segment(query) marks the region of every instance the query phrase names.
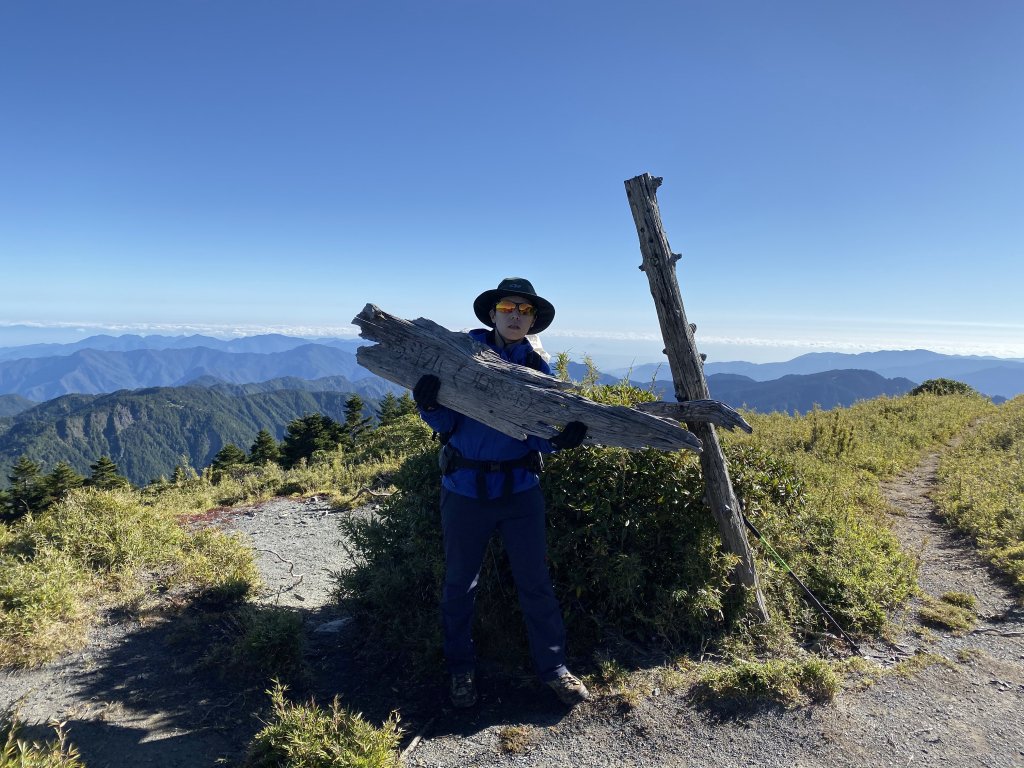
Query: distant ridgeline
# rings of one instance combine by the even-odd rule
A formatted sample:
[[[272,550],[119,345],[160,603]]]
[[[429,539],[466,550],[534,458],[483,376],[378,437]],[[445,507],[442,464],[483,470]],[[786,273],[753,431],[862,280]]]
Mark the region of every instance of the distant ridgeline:
[[[132,482],[139,485],[172,473],[186,455],[195,468],[208,466],[227,443],[247,449],[262,428],[281,440],[290,421],[316,412],[335,420],[344,419],[346,399],[354,393],[362,398],[369,416],[385,394],[403,394],[403,390],[359,367],[354,354],[361,341],[335,340],[319,343],[282,336],[251,337],[227,342],[206,337],[102,336],[67,345],[50,344],[0,349],[0,487],[6,486],[10,467],[24,455],[47,471],[61,460],[83,475],[100,456],[109,456]],[[859,400],[907,393],[919,381],[910,376],[889,378],[870,369],[813,371],[836,356],[806,355],[787,364],[708,364],[710,395],[733,406],[765,412],[798,412],[849,405]],[[851,363],[885,364],[889,370],[928,370],[929,378],[979,375],[1002,382],[1001,391],[1024,391],[1024,362],[952,357],[919,351],[837,356]],[[644,365],[630,371],[630,379],[640,387],[652,386],[655,367]],[[653,386],[665,400],[674,400],[667,366],[663,365]],[[570,377],[580,381],[588,374],[585,366],[570,362]],[[598,375],[601,383],[617,382],[622,376]]]
[[[218,452],[229,442],[247,449],[262,428],[281,440],[290,421],[315,412],[336,420],[344,420],[347,392],[282,390],[245,394],[225,392],[222,388],[184,387],[125,391],[104,395],[67,395],[43,403],[0,424],[0,465],[5,469],[2,484],[6,486],[7,470],[22,456],[27,456],[47,470],[62,460],[84,476],[99,456],[109,456],[132,483],[142,485],[162,476],[171,476],[185,455],[194,468],[209,466]]]

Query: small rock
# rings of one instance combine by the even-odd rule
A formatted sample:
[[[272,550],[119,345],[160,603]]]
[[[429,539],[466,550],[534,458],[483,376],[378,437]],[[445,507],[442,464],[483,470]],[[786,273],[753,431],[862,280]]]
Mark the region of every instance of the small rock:
[[[317,627],[314,631],[315,633],[326,634],[335,634],[341,632],[346,626],[352,622],[352,617],[344,617],[339,619],[328,622]]]

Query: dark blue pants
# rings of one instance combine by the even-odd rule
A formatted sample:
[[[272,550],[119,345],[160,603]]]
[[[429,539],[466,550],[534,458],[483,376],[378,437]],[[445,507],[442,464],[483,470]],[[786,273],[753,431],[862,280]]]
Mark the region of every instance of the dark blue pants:
[[[501,535],[510,563],[527,629],[532,657],[538,675],[545,681],[554,679],[565,671],[565,632],[560,607],[553,591],[547,566],[544,500],[539,485],[528,490],[495,500],[479,500],[442,489],[441,508],[446,564],[446,577],[441,604],[444,634],[444,651],[450,673],[456,674],[473,671],[475,664],[472,630],[475,597],[486,547],[495,529]]]

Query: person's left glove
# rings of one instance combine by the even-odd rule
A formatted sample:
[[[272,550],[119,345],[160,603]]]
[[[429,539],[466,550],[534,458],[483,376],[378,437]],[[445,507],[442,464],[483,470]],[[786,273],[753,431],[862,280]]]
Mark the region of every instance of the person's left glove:
[[[551,446],[556,450],[571,449],[579,446],[586,437],[587,431],[587,427],[583,422],[577,421],[571,421],[556,435],[549,439]]]
[[[425,374],[419,379],[413,389],[413,398],[418,407],[425,411],[434,411],[439,405],[437,399],[441,383],[439,378],[432,374]]]

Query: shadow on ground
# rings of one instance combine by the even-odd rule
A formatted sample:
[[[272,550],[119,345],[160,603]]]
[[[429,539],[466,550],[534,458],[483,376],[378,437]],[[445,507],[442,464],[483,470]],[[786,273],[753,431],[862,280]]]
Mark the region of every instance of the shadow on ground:
[[[73,671],[65,683],[76,691],[79,704],[66,719],[65,731],[89,768],[123,768],[145,766],[167,768],[241,764],[252,739],[270,716],[270,675],[250,672],[230,660],[225,650],[232,635],[232,615],[229,610],[190,605],[148,616],[110,648],[97,653],[87,667]],[[481,703],[469,712],[455,711],[448,702],[442,673],[427,681],[409,678],[399,661],[375,653],[373,662],[361,662],[360,629],[351,623],[340,633],[321,633],[314,630],[343,616],[337,604],[313,611],[297,609],[305,630],[304,673],[288,681],[288,699],[294,702],[313,700],[326,709],[336,695],[342,705],[379,725],[396,709],[400,715],[406,745],[415,735],[470,735],[493,725],[512,724],[555,725],[567,712],[539,683],[483,669],[480,680]],[[53,729],[41,724],[24,728],[21,737],[36,741],[53,741]]]

